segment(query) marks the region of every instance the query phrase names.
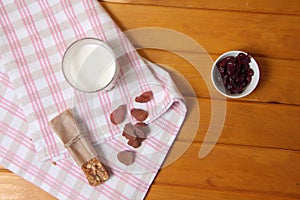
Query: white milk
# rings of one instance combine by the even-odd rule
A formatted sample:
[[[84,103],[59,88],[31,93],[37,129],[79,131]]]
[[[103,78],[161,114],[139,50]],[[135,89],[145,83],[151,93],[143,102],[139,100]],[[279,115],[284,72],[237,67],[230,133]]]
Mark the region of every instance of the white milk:
[[[116,73],[116,65],[114,56],[108,46],[102,42],[97,40],[93,43],[90,42],[88,43],[84,40],[80,40],[68,49],[68,52],[66,52],[64,60],[63,65],[65,76],[70,83],[72,85],[82,91],[89,92],[101,90],[111,83]],[[91,39],[86,39],[87,40]]]

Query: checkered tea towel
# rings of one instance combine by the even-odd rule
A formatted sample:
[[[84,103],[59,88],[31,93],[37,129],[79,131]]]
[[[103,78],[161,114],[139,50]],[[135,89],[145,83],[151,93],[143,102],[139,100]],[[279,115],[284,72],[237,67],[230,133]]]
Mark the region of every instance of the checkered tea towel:
[[[184,118],[186,111],[183,99],[169,75],[159,67],[143,60],[136,52],[131,44],[97,1],[88,0],[64,1],[23,1],[0,1],[1,25],[0,35],[1,43],[1,108],[6,112],[1,112],[1,164],[60,198],[66,198],[74,196],[88,198],[99,195],[106,197],[118,194],[125,199],[137,195],[142,198],[146,193],[157,171],[161,165],[179,130]],[[118,63],[121,69],[119,79],[115,87],[109,91],[104,91],[89,95],[74,90],[65,80],[61,68],[62,57],[67,47],[73,42],[84,37],[96,37],[108,43],[118,57]],[[85,181],[78,168],[70,159],[68,153],[60,140],[49,126],[49,121],[58,114],[69,107],[73,108],[77,115],[85,124],[99,156],[114,173],[111,179],[98,189],[92,189]],[[129,148],[121,134],[124,124],[113,126],[109,123],[109,113],[120,104],[126,104],[129,109],[139,105],[134,104],[133,98],[145,90],[153,90],[154,100],[143,106],[149,111],[148,123],[152,132],[137,151],[136,163],[128,168],[119,164],[116,159],[116,152]],[[58,161],[56,166],[49,165],[49,162],[40,163],[47,160]],[[128,115],[127,121],[135,121]],[[65,187],[56,187],[62,183]]]

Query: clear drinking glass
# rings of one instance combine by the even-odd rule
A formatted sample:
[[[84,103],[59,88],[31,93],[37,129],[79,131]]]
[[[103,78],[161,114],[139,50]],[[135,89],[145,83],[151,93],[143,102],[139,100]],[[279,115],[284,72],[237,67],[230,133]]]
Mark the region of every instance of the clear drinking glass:
[[[109,45],[99,39],[90,37],[81,39],[74,42],[68,47],[63,57],[62,64],[62,70],[65,77],[72,87],[80,91],[85,92],[95,92],[103,90],[110,90],[114,85],[116,79],[118,75],[119,69],[116,63],[115,55]]]

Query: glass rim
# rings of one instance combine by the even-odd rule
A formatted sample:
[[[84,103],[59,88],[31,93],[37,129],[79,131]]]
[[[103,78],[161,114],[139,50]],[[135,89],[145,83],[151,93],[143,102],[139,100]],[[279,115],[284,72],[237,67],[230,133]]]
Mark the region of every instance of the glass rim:
[[[118,71],[117,67],[116,57],[111,47],[104,41],[98,38],[94,37],[85,37],[74,41],[68,46],[64,52],[62,59],[61,66],[62,72],[65,79],[73,88],[81,92],[88,93],[93,93],[105,90],[113,81],[115,78]],[[100,42],[109,52],[113,56],[114,60],[114,69],[115,67],[114,74],[111,80],[104,86],[99,89],[91,90],[84,90],[79,88],[67,78],[65,67],[64,68],[65,64],[64,64],[68,53],[73,46],[74,48],[74,45],[79,43],[80,42],[85,41],[83,40],[88,40]]]

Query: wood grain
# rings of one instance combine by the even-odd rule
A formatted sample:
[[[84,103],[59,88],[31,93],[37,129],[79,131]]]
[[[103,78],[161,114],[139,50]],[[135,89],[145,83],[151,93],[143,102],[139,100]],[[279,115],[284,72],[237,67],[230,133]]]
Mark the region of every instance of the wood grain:
[[[122,29],[126,30],[143,27],[161,27],[180,32],[194,39],[206,49],[210,53],[222,53],[231,50],[237,49],[249,52],[256,56],[260,56],[272,58],[295,59],[300,59],[300,47],[299,43],[300,27],[296,25],[300,23],[300,16],[251,13],[209,10],[164,7],[156,6],[136,5],[108,3],[101,3]],[[132,16],[142,16],[133,21]]]
[[[213,190],[203,189],[195,187],[189,187],[179,186],[171,185],[173,186],[167,185],[154,183],[151,187],[147,196],[145,200],[157,199],[168,200],[166,199],[179,200],[185,199],[188,200],[197,200],[201,199],[214,200],[222,200],[226,199],[235,200],[288,200],[295,200],[299,198],[288,197],[286,196],[280,196],[273,194],[255,193],[251,192],[237,191],[227,191]]]
[[[224,197],[222,193],[226,195],[233,196],[245,195],[247,197],[262,195],[261,199],[268,194],[271,199],[275,194],[279,198],[287,197],[290,198],[300,198],[299,186],[300,168],[300,152],[296,151],[271,149],[267,148],[261,148],[247,147],[232,145],[217,145],[209,156],[203,159],[197,158],[201,143],[193,143],[192,145],[184,155],[169,166],[161,170],[155,180],[154,185],[165,185],[178,187],[191,188],[191,190],[187,190],[182,194],[191,195],[195,192],[192,188],[197,188],[203,190],[213,190],[212,194],[206,194],[203,196],[218,194]],[[8,189],[13,185],[20,185],[21,178],[17,178],[16,176],[9,173],[0,173],[1,179],[1,185],[0,190],[1,194],[10,196],[13,194],[16,199],[23,199],[18,195],[23,193],[28,195],[26,188],[32,188],[29,183],[14,189],[21,192],[17,194]]]
[[[260,76],[261,76],[259,84],[252,94],[238,100],[242,101],[244,100],[249,101],[279,103],[300,105],[300,81],[298,81],[300,74],[298,67],[300,64],[300,60],[275,59],[263,57],[255,57],[260,67]],[[194,66],[186,60],[181,57],[180,56],[170,52],[160,50],[148,49],[140,49],[139,52],[141,55],[149,60],[159,64],[165,65],[175,70],[184,76],[190,83],[198,97],[210,97],[207,87],[203,79]],[[193,61],[205,64],[207,57],[211,57],[212,62],[220,55],[218,54],[201,55],[190,53],[189,54]],[[201,70],[206,73],[210,73],[211,65],[204,67],[201,66]]]
[[[299,198],[261,193],[257,193],[241,191],[212,190],[193,187],[188,187],[172,185],[167,185],[158,183],[154,183],[151,187],[145,199],[162,199],[160,200],[169,199],[177,200],[186,199],[194,200],[199,199],[221,200],[225,199],[238,200],[242,199],[245,200],[295,200]],[[12,173],[2,174],[1,172],[0,177],[0,195],[1,199],[19,199],[17,200],[34,199],[52,200],[57,199],[49,194],[37,187]],[[176,193],[173,191],[176,190]]]
[[[296,106],[272,104],[268,104],[244,102],[228,101],[227,103],[226,120],[220,137],[218,142],[224,144],[246,145],[247,146],[266,147],[280,149],[300,150],[300,133],[300,120],[300,107]],[[198,142],[202,142],[209,126],[211,115],[211,101],[208,99],[198,99],[198,104],[200,107],[200,117],[199,126],[195,140],[192,137],[191,127],[195,127],[199,122],[192,119],[197,119],[196,114],[194,110],[190,110],[187,115],[186,121],[184,123],[180,134],[177,139],[182,140],[193,140]],[[187,106],[194,100],[187,98]]]
[[[285,1],[279,0],[226,0],[222,1],[200,0],[185,1],[177,0],[102,0],[101,4],[124,31],[142,27],[161,27],[177,31],[193,39],[205,48],[212,61],[225,51],[238,49],[251,53],[256,59],[260,67],[261,75],[260,83],[253,93],[244,98],[236,100],[228,100],[226,104],[227,108],[225,123],[218,143],[210,154],[203,159],[199,159],[198,154],[210,122],[211,112],[211,104],[209,92],[204,80],[190,63],[174,53],[184,52],[188,54],[192,60],[204,63],[203,69],[207,75],[211,66],[204,62],[206,55],[195,54],[192,50],[187,52],[183,44],[176,45],[170,49],[172,53],[160,50],[146,49],[139,50],[140,54],[151,61],[168,66],[182,74],[189,82],[196,93],[197,99],[191,97],[190,91],[182,91],[187,97],[187,102],[197,102],[200,107],[200,121],[193,119],[198,119],[195,107],[189,110],[186,121],[169,154],[177,156],[174,163],[166,159],[167,166],[160,170],[145,199],[170,199],[251,200],[291,200],[300,199],[300,88],[299,78],[300,74],[300,0]],[[34,185],[15,175],[5,168],[0,167],[0,199],[44,199],[51,200],[55,198]],[[194,139],[191,128],[199,125]]]
[[[57,199],[52,196],[46,192],[31,183],[12,173],[8,172],[4,173],[5,172],[1,172],[0,175],[0,198],[3,199],[15,199],[19,200],[32,199],[37,199],[50,200]]]
[[[163,169],[155,179],[155,183],[161,183],[169,185],[176,185],[188,187],[218,190],[237,191],[243,191],[251,193],[264,193],[273,195],[293,197],[294,198],[300,198],[300,187],[299,183],[300,171],[300,151],[281,150],[266,148],[261,148],[231,145],[216,145],[210,155],[202,159],[197,158],[201,143],[193,143],[186,153],[179,159],[171,165]]]
[[[161,1],[153,0],[100,0],[103,2],[112,2],[132,4],[136,4],[153,5],[178,7],[207,9],[218,10],[244,11],[249,12],[275,13],[280,14],[291,14],[300,15],[300,2],[297,0],[291,0],[287,3],[281,0],[272,0],[274,1],[266,0],[259,0],[261,1],[253,0],[239,0],[241,1],[233,0],[214,1],[208,0],[193,0],[189,1],[175,0],[165,0]]]

